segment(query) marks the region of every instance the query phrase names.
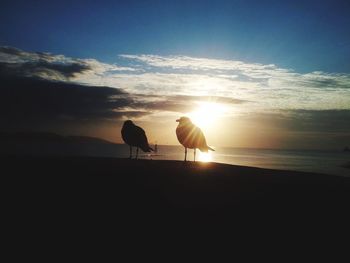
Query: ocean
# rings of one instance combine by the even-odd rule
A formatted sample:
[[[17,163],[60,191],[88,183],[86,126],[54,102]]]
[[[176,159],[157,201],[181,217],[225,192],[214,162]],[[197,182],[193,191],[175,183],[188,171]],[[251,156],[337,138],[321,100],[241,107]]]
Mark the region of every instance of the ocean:
[[[292,150],[259,149],[216,147],[214,152],[209,152],[208,154],[204,154],[197,150],[196,160],[204,162],[214,162],[264,168],[290,170],[323,173],[350,177],[350,169],[343,167],[350,162],[350,153],[342,151],[326,151]],[[11,154],[31,154],[83,156],[114,157],[125,158],[129,158],[129,148],[126,144],[93,143],[46,143],[34,143],[17,144],[15,147],[0,147],[0,153]],[[139,152],[139,159],[166,160],[184,160],[184,148],[181,146],[175,146],[159,145],[157,153],[147,153]],[[193,161],[193,150],[188,150],[187,160]],[[135,147],[133,151],[133,156],[135,156]],[[6,152],[1,150],[6,149]]]
[[[198,149],[196,159],[205,162],[209,161],[237,165],[250,166],[264,168],[290,170],[331,174],[350,177],[350,169],[343,166],[350,162],[350,153],[341,151],[322,151],[300,150],[287,150],[265,149],[235,148],[217,147],[214,152],[210,152],[207,154],[202,154]],[[142,158],[145,158],[158,160],[162,159],[171,160],[184,160],[184,148],[179,146],[158,146],[158,154],[141,154]],[[187,154],[187,160],[193,161],[193,150],[189,150]],[[127,151],[126,156],[130,153]]]

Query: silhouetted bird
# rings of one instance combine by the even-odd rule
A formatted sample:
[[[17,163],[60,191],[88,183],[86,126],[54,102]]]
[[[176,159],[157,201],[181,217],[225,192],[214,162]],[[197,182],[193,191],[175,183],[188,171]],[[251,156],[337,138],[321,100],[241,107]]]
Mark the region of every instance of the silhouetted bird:
[[[132,146],[137,147],[136,154],[136,160],[138,156],[138,151],[140,147],[144,152],[149,152],[154,150],[149,146],[147,138],[144,130],[140,127],[135,125],[131,120],[128,120],[124,122],[121,132],[124,142],[130,146],[130,157],[128,158],[132,158]]]
[[[195,160],[196,155],[196,151],[197,147],[201,152],[208,152],[208,150],[210,150],[214,151],[214,149],[213,149],[207,145],[205,137],[201,129],[194,125],[188,117],[182,117],[175,122],[179,122],[179,123],[176,129],[176,134],[179,141],[185,148],[185,159],[184,159],[186,162],[187,152],[187,148],[194,149],[194,162]]]

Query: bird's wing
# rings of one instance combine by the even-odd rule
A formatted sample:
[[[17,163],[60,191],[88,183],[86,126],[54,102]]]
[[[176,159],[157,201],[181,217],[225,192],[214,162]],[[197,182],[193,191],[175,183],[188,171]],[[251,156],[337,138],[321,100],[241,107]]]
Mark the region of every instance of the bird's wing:
[[[135,133],[137,136],[138,140],[138,144],[141,149],[146,152],[150,152],[148,151],[153,150],[149,145],[147,137],[144,130],[140,127],[139,126],[135,126]]]
[[[134,133],[136,137],[137,135],[137,139],[139,143],[142,143],[148,140],[147,139],[145,132],[141,127],[137,126],[134,127]]]
[[[132,145],[133,143],[133,138],[132,131],[126,127],[125,128],[125,124],[122,128],[121,132],[122,138],[126,144]]]
[[[215,151],[215,150],[208,146],[204,134],[200,128],[196,127],[196,142],[197,148],[201,150],[203,152],[208,152],[208,150],[210,150]]]
[[[206,140],[204,135],[201,129],[197,127],[196,126],[195,133],[195,137],[197,148],[199,148],[199,149],[204,147],[205,145],[206,147]]]

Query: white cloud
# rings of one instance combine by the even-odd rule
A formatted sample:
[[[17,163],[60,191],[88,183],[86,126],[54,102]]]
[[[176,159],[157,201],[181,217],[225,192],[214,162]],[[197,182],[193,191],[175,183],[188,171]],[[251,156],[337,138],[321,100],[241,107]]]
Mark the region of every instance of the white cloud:
[[[213,94],[223,96],[229,96],[239,99],[251,101],[250,110],[303,109],[315,110],[342,109],[350,109],[350,74],[330,73],[316,71],[304,74],[298,73],[292,70],[280,68],[272,64],[267,65],[231,60],[224,60],[200,58],[193,58],[185,56],[171,56],[165,57],[153,55],[120,55],[125,58],[143,63],[145,67],[150,66],[154,67],[152,71],[167,69],[169,73],[162,74],[152,73],[143,74],[129,80],[130,87],[137,88],[140,82],[144,88],[152,88],[153,92],[180,92],[191,94],[195,93],[204,94]],[[169,80],[172,85],[166,85]],[[188,69],[188,73],[182,73]]]
[[[120,55],[120,57],[136,60],[140,61],[152,66],[157,67],[167,67],[175,69],[181,69],[204,70],[239,70],[247,66],[251,69],[261,70],[264,69],[272,69],[276,68],[275,65],[249,64],[240,61],[228,60],[211,59],[203,58],[196,58],[185,56],[171,56],[165,57],[153,55]]]
[[[303,74],[273,65],[246,63],[241,61],[200,58],[194,58],[186,56],[122,55],[116,64],[105,63],[94,59],[80,59],[46,53],[28,52],[9,47],[0,47],[0,76],[19,76],[40,77],[48,80],[48,88],[52,86],[51,80],[84,84],[88,86],[105,86],[119,88],[119,93],[105,93],[106,87],[93,87],[94,95],[86,98],[79,95],[71,104],[78,108],[77,113],[81,113],[80,105],[86,105],[86,102],[96,102],[93,113],[91,106],[85,108],[88,115],[115,121],[121,118],[133,118],[149,127],[159,127],[157,137],[160,142],[176,142],[174,131],[165,127],[175,124],[175,118],[190,112],[203,101],[226,103],[222,121],[227,128],[216,130],[214,134],[207,133],[209,141],[220,144],[223,139],[226,145],[231,140],[231,145],[239,146],[270,147],[269,143],[274,142],[279,147],[278,137],[289,143],[287,146],[295,147],[297,141],[301,147],[312,138],[318,148],[320,139],[327,138],[330,146],[334,139],[339,141],[341,145],[348,134],[348,120],[350,109],[350,74],[332,73],[316,71]],[[106,110],[101,116],[101,93]],[[300,133],[299,140],[288,137]],[[61,115],[69,118],[70,114]],[[64,106],[58,109],[67,110]],[[62,98],[62,106],[66,100]],[[215,134],[219,130],[221,136]],[[32,107],[30,99],[28,105]],[[83,89],[87,87],[78,86]]]
[[[318,71],[302,74],[289,69],[280,68],[272,64],[266,65],[254,63],[246,63],[241,61],[200,58],[196,58],[185,56],[130,55],[120,55],[121,60],[116,64],[103,63],[95,59],[79,59],[67,57],[63,55],[53,55],[49,53],[34,53],[22,51],[14,48],[2,47],[0,51],[0,62],[11,63],[16,66],[31,63],[37,66],[36,70],[31,69],[28,73],[48,79],[65,80],[92,85],[118,87],[132,94],[157,95],[171,96],[176,95],[184,95],[219,96],[247,101],[250,103],[239,105],[233,105],[233,112],[254,112],[295,109],[318,110],[343,109],[350,109],[350,74],[330,73]]]
[[[133,68],[120,66],[113,64],[102,63],[95,59],[81,59],[73,58],[62,55],[54,55],[50,53],[36,52],[27,52],[11,47],[0,47],[0,63],[6,63],[8,68],[10,67],[13,72],[27,76],[35,76],[47,79],[56,80],[74,80],[81,75],[88,76],[96,76],[105,77],[116,72],[135,71],[137,70]]]

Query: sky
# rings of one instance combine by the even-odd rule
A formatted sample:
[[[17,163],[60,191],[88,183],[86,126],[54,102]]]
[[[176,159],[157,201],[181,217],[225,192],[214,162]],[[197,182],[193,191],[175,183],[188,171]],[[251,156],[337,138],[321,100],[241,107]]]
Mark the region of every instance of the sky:
[[[218,146],[264,148],[342,149],[346,145],[350,145],[350,26],[350,1],[64,1],[54,2],[48,1],[2,1],[0,11],[0,76],[2,84],[0,88],[1,130],[10,131],[51,131],[63,134],[75,134],[99,137],[115,142],[121,142],[120,129],[124,120],[130,119],[144,128],[151,142],[161,144],[178,144],[175,133],[176,119],[181,116],[189,116],[204,131],[209,145]]]

